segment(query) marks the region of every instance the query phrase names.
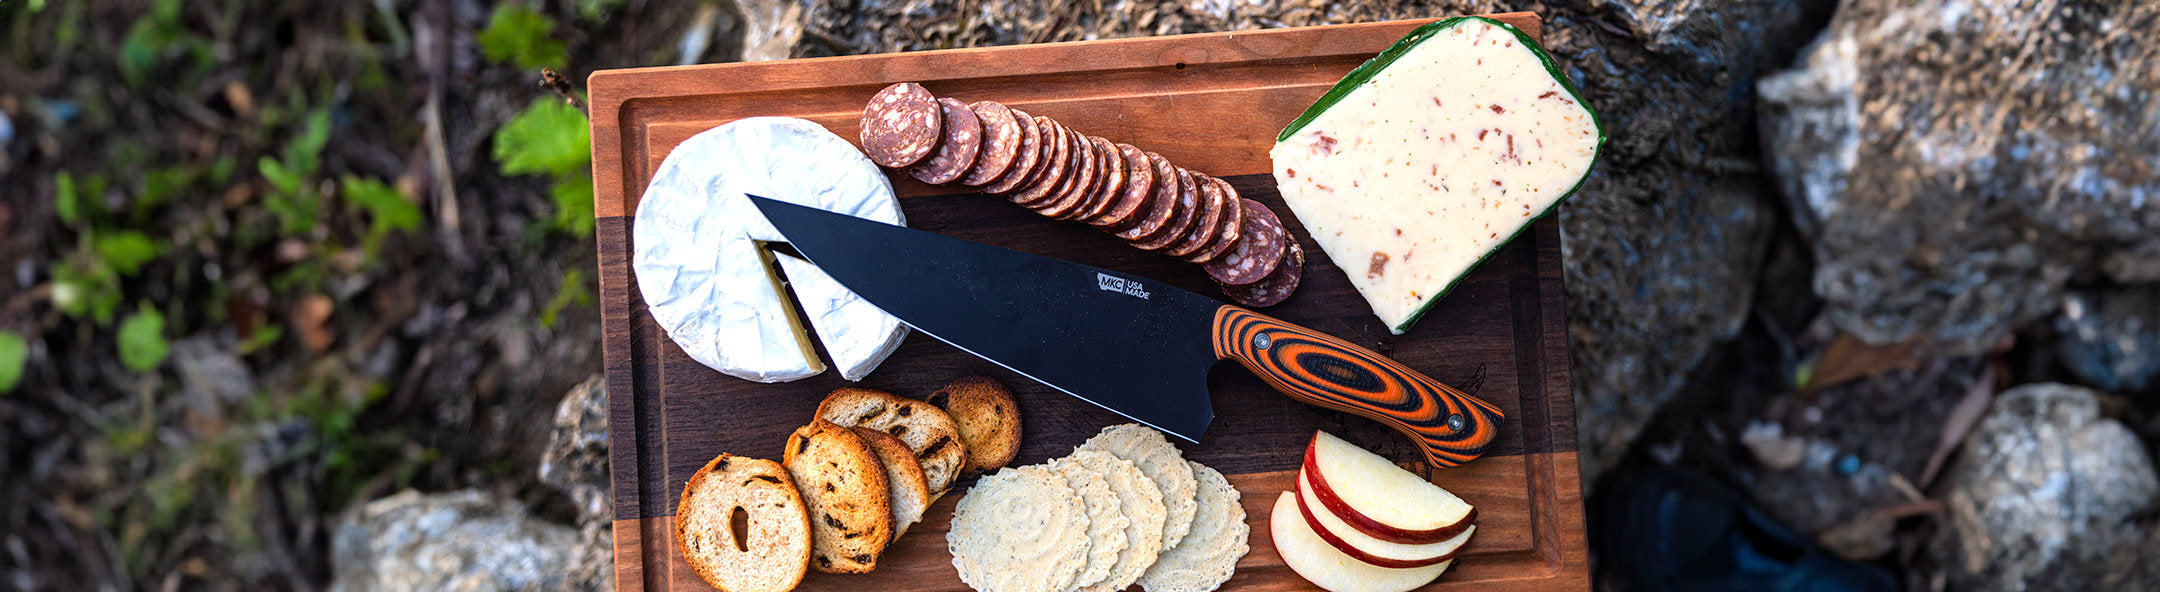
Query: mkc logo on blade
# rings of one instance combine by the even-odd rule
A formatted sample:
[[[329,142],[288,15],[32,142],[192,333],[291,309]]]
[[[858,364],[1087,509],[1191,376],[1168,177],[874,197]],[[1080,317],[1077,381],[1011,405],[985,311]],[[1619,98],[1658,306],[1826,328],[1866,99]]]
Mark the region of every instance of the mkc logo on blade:
[[[1098,272],[1097,277],[1098,288],[1102,290],[1147,299],[1150,295],[1139,282]]]

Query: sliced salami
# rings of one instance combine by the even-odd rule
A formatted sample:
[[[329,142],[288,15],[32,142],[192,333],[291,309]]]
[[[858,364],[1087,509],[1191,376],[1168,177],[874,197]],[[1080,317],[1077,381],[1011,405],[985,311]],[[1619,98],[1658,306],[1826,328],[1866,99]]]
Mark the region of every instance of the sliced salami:
[[[1283,258],[1283,253],[1289,240],[1288,234],[1275,214],[1262,204],[1245,198],[1243,211],[1242,238],[1235,241],[1236,247],[1203,266],[1213,280],[1226,286],[1249,285],[1264,279],[1275,270]]]
[[[1123,183],[1117,195],[1104,212],[1087,222],[1112,233],[1120,233],[1139,224],[1143,220],[1142,214],[1147,212],[1148,200],[1154,189],[1154,168],[1144,152],[1128,144],[1117,144],[1117,148],[1123,158],[1124,172]]]
[[[1182,258],[1191,256],[1209,246],[1222,229],[1222,216],[1227,207],[1228,196],[1204,174],[1194,173],[1193,178],[1201,196],[1195,223],[1192,229],[1184,233],[1183,240],[1176,242],[1164,250],[1165,254]]]
[[[1081,220],[1093,203],[1096,196],[1107,180],[1108,163],[1111,156],[1103,153],[1101,144],[1094,140],[1098,139],[1083,134],[1080,139],[1087,147],[1091,176],[1085,180],[1085,185],[1077,185],[1074,189],[1075,194],[1070,209],[1054,218],[1060,220]]]
[[[1023,137],[1020,124],[1015,121],[1013,112],[1003,105],[992,101],[978,101],[967,106],[981,124],[981,145],[974,164],[960,180],[965,185],[978,187],[999,179],[1017,160]]]
[[[1068,130],[1073,148],[1068,157],[1069,172],[1065,182],[1052,192],[1055,196],[1036,210],[1041,214],[1056,219],[1061,219],[1082,204],[1085,192],[1097,175],[1096,167],[1098,159],[1095,155],[1093,145],[1084,135]]]
[[[913,165],[928,157],[941,141],[944,115],[939,100],[921,86],[910,81],[887,86],[871,98],[862,115],[860,140],[866,153],[874,162],[885,167],[898,168]]]
[[[1289,241],[1277,268],[1262,280],[1248,285],[1223,286],[1224,293],[1239,304],[1255,308],[1268,307],[1281,303],[1292,295],[1300,282],[1305,259],[1304,250],[1294,241]]]
[[[943,136],[936,150],[928,157],[910,169],[911,176],[928,184],[945,184],[960,179],[973,164],[980,149],[982,130],[978,119],[966,104],[950,98],[938,99],[944,120]]]
[[[1100,216],[1114,204],[1123,190],[1127,175],[1125,155],[1116,145],[1101,137],[1090,137],[1096,146],[1100,165],[1100,174],[1096,189],[1090,193],[1087,206],[1077,219],[1089,222]]]
[[[1225,209],[1221,218],[1221,226],[1213,242],[1201,248],[1199,252],[1187,257],[1189,262],[1205,264],[1213,261],[1232,249],[1244,238],[1242,231],[1245,220],[1243,213],[1246,202],[1228,182],[1216,177],[1208,177],[1208,181],[1226,196]]]
[[[1010,196],[1011,201],[1029,207],[1051,197],[1051,191],[1067,177],[1070,164],[1070,153],[1073,147],[1069,131],[1054,121],[1042,116],[1035,116],[1039,131],[1043,136],[1044,149],[1041,153],[1046,160],[1041,169]]]
[[[1201,202],[1199,182],[1191,172],[1173,165],[1177,182],[1177,198],[1174,202],[1172,216],[1161,235],[1152,240],[1134,243],[1136,247],[1145,250],[1161,250],[1183,241],[1200,217]]]
[[[1150,152],[1145,154],[1155,177],[1154,186],[1150,191],[1146,213],[1140,217],[1140,222],[1129,228],[1116,232],[1117,237],[1136,244],[1151,243],[1165,233],[1175,213],[1178,200],[1179,184],[1175,168],[1160,155]]]
[[[1032,116],[1018,109],[1009,109],[1021,134],[1021,138],[1015,161],[1001,177],[981,188],[986,192],[996,194],[1004,194],[1020,186],[1042,163],[1042,156],[1039,152],[1042,147],[1041,136]]]

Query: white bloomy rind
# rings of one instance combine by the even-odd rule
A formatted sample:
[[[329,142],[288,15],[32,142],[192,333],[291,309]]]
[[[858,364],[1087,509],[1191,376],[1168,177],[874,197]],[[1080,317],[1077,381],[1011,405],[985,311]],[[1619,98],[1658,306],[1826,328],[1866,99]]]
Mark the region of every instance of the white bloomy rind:
[[[1489,253],[1564,197],[1589,172],[1601,138],[1593,117],[1515,34],[1489,21],[1465,19],[1413,47],[1270,151],[1280,194],[1312,236],[1393,332],[1405,332],[1415,316]]]
[[[1471,514],[1472,506],[1453,494],[1380,456],[1325,432],[1317,432],[1312,442],[1314,465],[1305,477],[1319,480],[1353,511],[1383,525],[1403,530],[1426,531],[1450,527],[1459,524]]]
[[[756,116],[731,122],[694,135],[675,147],[660,165],[639,202],[632,229],[632,264],[642,296],[660,328],[693,359],[729,375],[760,382],[781,382],[809,377],[823,370],[803,326],[780,286],[763,243],[784,240],[744,194],[753,194],[892,224],[905,222],[885,174],[849,142],[809,120]],[[869,371],[901,338],[900,323],[834,283],[816,286],[803,282],[792,289],[806,305],[832,309],[820,315],[827,351],[847,353],[836,362],[852,380]],[[858,319],[882,317],[866,326]]]
[[[1433,581],[1451,565],[1452,561],[1416,568],[1383,568],[1374,566],[1344,553],[1321,539],[1300,514],[1294,494],[1285,491],[1278,498],[1271,513],[1270,528],[1274,545],[1286,565],[1293,571],[1316,586],[1331,592],[1406,592]]]

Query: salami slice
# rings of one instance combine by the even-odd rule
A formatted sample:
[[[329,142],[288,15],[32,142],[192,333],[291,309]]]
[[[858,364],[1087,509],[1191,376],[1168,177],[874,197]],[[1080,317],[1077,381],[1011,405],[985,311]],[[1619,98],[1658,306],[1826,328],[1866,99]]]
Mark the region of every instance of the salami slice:
[[[1143,219],[1141,215],[1148,211],[1148,198],[1152,195],[1155,181],[1154,168],[1142,150],[1128,144],[1117,144],[1117,148],[1123,158],[1124,172],[1123,183],[1116,197],[1102,214],[1089,220],[1090,224],[1113,233],[1120,233],[1139,224]]]
[[[1096,197],[1107,182],[1110,159],[1112,155],[1104,153],[1102,144],[1098,138],[1082,135],[1081,140],[1088,145],[1089,164],[1092,174],[1084,187],[1075,186],[1076,195],[1071,208],[1055,219],[1062,220],[1079,220],[1085,217],[1088,210],[1095,202]]]
[[[928,184],[946,184],[960,179],[974,164],[981,145],[982,129],[978,118],[967,105],[951,98],[944,98],[937,101],[941,108],[944,122],[942,138],[936,150],[928,157],[910,169],[910,174],[915,178]]]
[[[1245,306],[1257,308],[1273,306],[1289,298],[1301,281],[1305,257],[1303,249],[1294,241],[1289,241],[1276,270],[1257,283],[1246,285],[1223,286],[1224,293],[1237,303]]]
[[[910,82],[890,85],[872,97],[862,115],[860,140],[867,155],[879,165],[894,168],[906,167],[922,161],[936,148],[942,137],[943,110],[938,100],[920,85]]]
[[[1161,235],[1154,239],[1133,244],[1138,248],[1145,250],[1161,250],[1183,241],[1200,217],[1201,202],[1199,182],[1190,171],[1172,165],[1175,175],[1178,194],[1173,206],[1172,216]]]
[[[1011,109],[993,101],[978,101],[967,106],[981,124],[981,145],[974,164],[960,180],[964,185],[980,187],[998,179],[1016,162],[1022,138],[1021,126],[1016,122]]]
[[[1242,231],[1245,220],[1243,213],[1245,202],[1231,184],[1219,178],[1209,177],[1209,182],[1225,195],[1225,209],[1221,218],[1221,227],[1213,242],[1201,248],[1199,252],[1187,257],[1189,262],[1205,264],[1213,261],[1235,247],[1244,237]]]
[[[1015,161],[1001,177],[982,187],[985,192],[996,194],[1003,194],[1016,188],[1032,174],[1042,162],[1039,151],[1042,147],[1041,136],[1032,116],[1018,109],[1008,109],[1011,113],[1021,136]]]
[[[1101,137],[1091,137],[1096,146],[1100,165],[1100,174],[1096,189],[1090,193],[1087,205],[1077,218],[1084,221],[1091,221],[1100,216],[1114,204],[1123,190],[1127,175],[1125,155],[1116,145]]]
[[[1073,148],[1068,157],[1069,172],[1065,181],[1053,193],[1054,197],[1043,204],[1037,211],[1043,215],[1056,219],[1062,219],[1079,206],[1084,198],[1084,193],[1091,185],[1096,175],[1097,158],[1094,154],[1094,146],[1084,135],[1068,130]]]
[[[1179,184],[1175,168],[1160,155],[1150,152],[1145,154],[1155,177],[1154,187],[1150,192],[1146,214],[1142,215],[1138,224],[1116,233],[1119,238],[1138,244],[1150,243],[1162,236],[1167,230],[1176,210]]]
[[[1184,238],[1164,250],[1165,254],[1182,258],[1191,256],[1210,245],[1222,228],[1222,216],[1226,208],[1228,196],[1204,174],[1194,173],[1193,178],[1201,197],[1195,223],[1192,229],[1184,233]]]
[[[1264,279],[1275,270],[1281,261],[1288,242],[1288,234],[1275,214],[1264,205],[1248,199],[1243,201],[1242,238],[1235,242],[1236,247],[1203,266],[1212,279],[1227,286],[1248,285]]]
[[[1011,201],[1030,207],[1050,197],[1052,191],[1068,174],[1072,144],[1070,132],[1054,121],[1042,116],[1035,116],[1039,131],[1043,136],[1044,149],[1040,152],[1046,160],[1037,172],[1010,196]]]

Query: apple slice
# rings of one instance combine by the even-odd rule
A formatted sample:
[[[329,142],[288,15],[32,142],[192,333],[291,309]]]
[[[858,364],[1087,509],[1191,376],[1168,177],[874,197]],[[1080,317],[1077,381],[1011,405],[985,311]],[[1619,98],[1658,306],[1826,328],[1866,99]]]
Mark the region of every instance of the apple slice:
[[[1379,456],[1322,431],[1317,431],[1308,447],[1302,470],[1310,479],[1315,498],[1334,515],[1340,517],[1353,528],[1379,540],[1413,545],[1439,543],[1454,538],[1471,525],[1475,518],[1475,508],[1451,493]]]
[[[1300,472],[1298,494],[1299,510],[1318,536],[1346,554],[1376,566],[1390,568],[1411,568],[1428,566],[1452,560],[1476,530],[1474,525],[1452,538],[1438,543],[1418,544],[1405,544],[1382,540],[1358,531],[1314,500],[1309,475]]]
[[[1451,565],[1452,561],[1445,561],[1431,566],[1403,569],[1377,567],[1344,553],[1321,538],[1300,513],[1293,492],[1283,492],[1278,498],[1270,517],[1271,536],[1276,550],[1291,570],[1318,587],[1333,592],[1406,592],[1432,582]]]

